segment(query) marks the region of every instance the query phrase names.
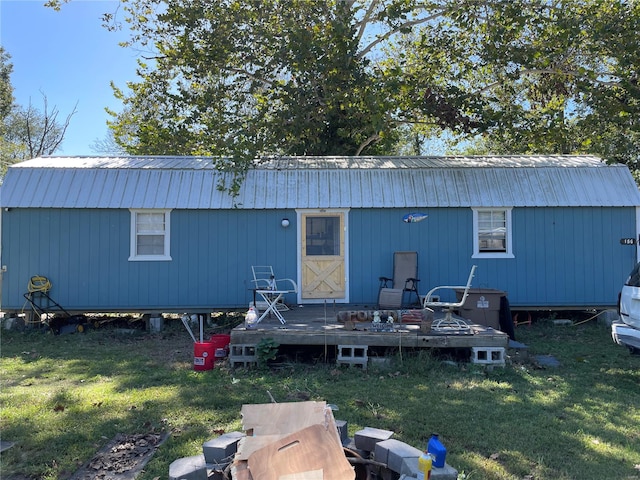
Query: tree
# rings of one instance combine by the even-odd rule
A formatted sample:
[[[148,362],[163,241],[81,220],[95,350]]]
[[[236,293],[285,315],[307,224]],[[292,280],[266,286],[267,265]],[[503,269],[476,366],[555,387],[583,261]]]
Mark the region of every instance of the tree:
[[[110,155],[117,156],[128,155],[125,149],[115,141],[113,130],[109,129],[106,134],[104,138],[100,139],[95,139],[94,142],[89,146],[94,153],[102,155]]]
[[[544,3],[528,9],[514,3],[514,9],[506,8],[492,20],[503,27],[483,36],[459,39],[463,43],[479,45],[490,73],[480,91],[485,99],[485,111],[495,116],[495,121],[482,135],[480,149],[496,153],[591,153],[637,168],[640,151],[639,121],[640,91],[638,86],[640,6],[637,2],[593,2],[576,1],[562,3],[558,9]],[[430,42],[444,48],[451,40],[440,32],[432,31]],[[466,32],[478,31],[478,27],[473,25]],[[455,65],[449,72],[465,69]]]
[[[15,106],[9,118],[9,125],[7,135],[10,140],[18,144],[24,145],[25,155],[20,160],[46,155],[50,155],[56,152],[61,145],[72,116],[76,113],[76,107],[62,122],[58,121],[59,110],[55,106],[49,111],[47,96],[42,94],[44,111],[40,111],[29,102],[28,107]]]
[[[30,103],[27,107],[13,105],[11,112],[5,119],[3,123],[2,152],[2,176],[10,164],[45,155],[50,155],[56,152],[61,145],[71,119],[76,112],[75,108],[62,122],[58,120],[59,111],[55,106],[49,110],[47,98],[43,93],[43,105],[45,109],[41,112]]]
[[[208,154],[233,158],[218,165],[241,175],[259,154],[338,155],[420,152],[430,135],[446,133],[462,140],[477,139],[485,151],[499,153],[593,153],[637,166],[640,141],[638,136],[640,24],[640,3],[621,0],[565,0],[561,2],[520,0],[278,0],[247,1],[233,0],[121,0],[132,32],[131,43],[149,51],[138,70],[139,80],[114,91],[124,104],[123,112],[112,112],[115,139],[131,153]],[[104,17],[113,26],[114,16]]]
[[[0,47],[0,171],[1,179],[9,165],[32,158],[44,155],[50,155],[59,149],[71,119],[76,111],[76,107],[61,123],[58,119],[59,112],[56,106],[49,110],[47,98],[43,93],[43,112],[34,107],[31,103],[25,108],[14,103],[13,94],[13,88],[10,82],[10,75],[12,71],[9,54]]]
[[[0,120],[4,123],[4,119],[10,114],[13,101],[13,88],[10,81],[10,76],[14,67],[10,62],[10,56],[5,52],[4,48],[0,46]]]

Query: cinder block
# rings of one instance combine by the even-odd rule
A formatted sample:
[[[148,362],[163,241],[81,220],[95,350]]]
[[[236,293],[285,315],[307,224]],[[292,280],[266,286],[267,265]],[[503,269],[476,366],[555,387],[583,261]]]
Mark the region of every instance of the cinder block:
[[[375,460],[379,462],[386,463],[389,469],[397,473],[402,473],[403,467],[403,461],[407,458],[415,458],[417,466],[417,460],[420,456],[422,452],[418,449],[398,440],[393,439],[389,439],[376,443],[375,448]]]
[[[367,353],[368,347],[367,345],[338,345],[337,365],[359,366],[366,370],[368,362],[368,357]]]
[[[237,452],[237,445],[240,439],[246,435],[242,432],[230,432],[208,441],[203,444],[203,452],[206,464],[213,464],[228,463],[232,460],[232,456]]]
[[[407,476],[416,478],[418,473],[418,461],[419,457],[410,457],[405,459],[404,460],[403,465],[401,471],[401,475],[405,475]]]
[[[438,468],[433,466],[432,468],[430,480],[457,480],[458,474],[457,470],[450,466],[449,464],[445,463],[444,467]],[[418,474],[418,457],[411,457],[406,459],[405,457],[402,468],[401,475],[405,475],[416,478]]]
[[[496,366],[505,366],[505,347],[472,347],[471,362],[475,364],[491,365]]]
[[[203,454],[199,455],[188,457],[178,459],[171,463],[169,469],[169,480],[207,480],[208,478],[206,462]]]
[[[347,441],[343,442],[343,447],[363,458],[370,458],[372,452],[363,450],[356,447],[354,438],[348,438]]]
[[[432,467],[431,480],[457,480],[458,476],[457,470],[451,466],[449,464],[445,463],[444,467],[439,468],[435,467]]]
[[[238,365],[248,367],[257,364],[257,359],[256,344],[230,344],[229,363],[232,368]]]
[[[371,452],[375,451],[375,446],[378,442],[390,439],[393,435],[394,432],[386,430],[371,427],[367,427],[355,433],[354,438],[356,448],[366,451]]]
[[[340,439],[343,444],[348,441],[348,422],[344,420],[335,420],[335,422],[339,435]]]

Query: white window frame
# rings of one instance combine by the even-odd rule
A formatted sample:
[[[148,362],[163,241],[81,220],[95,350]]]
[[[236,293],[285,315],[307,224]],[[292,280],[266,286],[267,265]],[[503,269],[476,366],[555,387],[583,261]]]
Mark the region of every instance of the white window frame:
[[[472,258],[514,258],[512,246],[512,223],[511,219],[512,207],[497,207],[495,208],[473,208],[473,253]],[[479,213],[482,212],[496,212],[494,211],[505,212],[506,232],[505,245],[507,249],[503,252],[490,252],[480,251],[479,232]]]
[[[170,251],[170,214],[171,210],[165,209],[130,209],[131,215],[131,221],[130,254],[129,261],[167,261],[171,260]],[[164,236],[164,245],[162,254],[146,255],[137,254],[137,238],[139,234],[137,230],[137,219],[139,214],[157,214],[161,212],[164,216],[164,230],[159,230],[153,234]]]

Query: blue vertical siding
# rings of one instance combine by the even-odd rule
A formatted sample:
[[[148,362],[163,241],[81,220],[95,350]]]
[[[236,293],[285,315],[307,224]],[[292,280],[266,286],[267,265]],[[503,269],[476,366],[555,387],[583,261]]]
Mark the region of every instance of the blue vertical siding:
[[[426,220],[415,224],[405,224],[400,221],[406,210],[350,210],[350,240],[351,301],[355,303],[376,303],[379,276],[393,274],[393,251],[414,250],[418,252],[421,294],[438,285],[464,284],[472,264],[479,265],[472,285],[476,288],[491,288],[506,291],[511,305],[545,307],[615,305],[619,289],[634,264],[636,256],[636,248],[619,244],[620,237],[635,237],[635,208],[516,208],[512,209],[513,258],[495,259],[473,257],[473,221],[471,208],[430,208],[423,211],[429,215]]]
[[[2,309],[21,310],[25,304],[24,295],[31,275],[44,275],[52,281],[51,297],[69,310],[103,311],[152,310],[177,311],[192,309],[245,307],[251,299],[251,265],[273,265],[277,276],[295,279],[298,273],[296,212],[292,210],[176,210],[171,212],[171,261],[149,262],[130,262],[130,212],[122,209],[16,209],[2,213],[2,264],[8,267],[3,276]],[[429,215],[425,221],[409,224],[402,222],[406,209],[350,209],[349,214],[349,298],[351,303],[376,304],[380,275],[392,276],[394,251],[418,251],[419,291],[423,294],[433,286],[464,283],[472,264],[479,266],[472,286],[505,290],[513,307],[595,306],[614,305],[621,285],[635,262],[636,248],[619,244],[620,237],[636,237],[635,208],[513,208],[512,213],[514,259],[473,259],[473,218],[471,208],[432,208],[415,210]],[[292,223],[287,229],[280,226],[284,216]],[[295,295],[286,300],[295,303]]]
[[[350,232],[350,241],[351,301],[355,303],[376,303],[380,276],[393,276],[393,252],[398,251],[418,251],[418,260],[419,292],[423,294],[432,287],[445,284],[458,284],[465,282],[470,268],[473,263],[471,257],[473,241],[472,210],[463,208],[415,210],[428,214],[428,218],[418,223],[403,223],[402,218],[408,211],[400,209],[351,210],[349,222]]]
[[[226,210],[221,211],[175,210],[171,212],[171,261],[130,262],[130,214],[128,210],[106,210],[14,209],[3,216],[2,264],[8,266],[3,278],[3,309],[8,310],[22,310],[25,301],[23,296],[32,275],[48,276],[53,285],[50,295],[66,309],[91,311],[163,309],[168,310],[220,308],[247,305],[251,298],[251,265],[273,264],[279,276],[296,278],[296,247],[295,212]],[[291,225],[286,230],[279,225],[284,215],[290,219]]]

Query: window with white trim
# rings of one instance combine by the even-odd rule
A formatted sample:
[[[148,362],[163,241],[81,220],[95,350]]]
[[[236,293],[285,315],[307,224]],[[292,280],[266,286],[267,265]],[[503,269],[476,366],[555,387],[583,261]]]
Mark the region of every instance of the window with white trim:
[[[171,260],[170,253],[170,210],[131,210],[131,241],[129,261],[160,261]]]
[[[474,235],[474,258],[513,258],[512,248],[511,213],[511,208],[495,208],[491,209],[473,209]]]

